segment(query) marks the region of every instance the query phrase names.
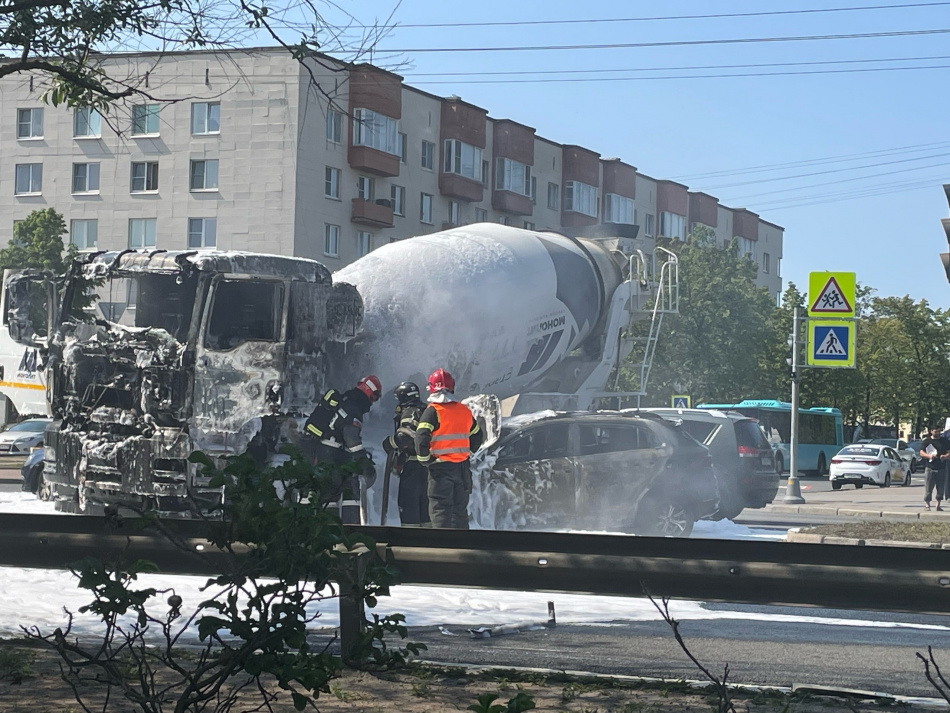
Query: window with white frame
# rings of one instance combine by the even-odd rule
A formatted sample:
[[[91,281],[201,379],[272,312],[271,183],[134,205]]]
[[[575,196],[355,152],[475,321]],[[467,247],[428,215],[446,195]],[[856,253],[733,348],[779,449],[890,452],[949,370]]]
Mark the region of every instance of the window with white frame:
[[[667,211],[662,211],[660,214],[660,223],[658,236],[683,241],[686,239],[685,229],[686,217]]]
[[[431,142],[423,140],[421,146],[421,168],[429,170],[433,170],[434,162],[434,154],[435,144]]]
[[[395,184],[391,186],[391,197],[394,215],[401,216],[405,216],[406,192],[405,187],[396,185]]]
[[[70,242],[80,250],[96,249],[97,245],[98,221],[94,219],[83,219],[81,220],[72,220],[70,226]]]
[[[475,223],[481,223],[488,222],[488,214],[487,209],[477,208],[475,210]]]
[[[216,159],[205,159],[201,160],[192,160],[190,171],[190,191],[214,190],[218,190],[218,177],[219,161]]]
[[[737,236],[739,255],[747,257],[753,260],[756,258],[755,251],[755,241],[747,238]]]
[[[398,135],[398,153],[400,157],[400,162],[404,164],[407,162],[408,146],[408,136],[404,133],[400,132]]]
[[[505,190],[531,197],[531,167],[523,163],[508,158],[498,157],[496,161],[494,190]]]
[[[653,237],[655,228],[655,215],[646,213],[648,214],[644,214],[644,235],[648,237]]]
[[[220,102],[196,102],[192,104],[192,135],[215,134],[220,132]]]
[[[367,201],[373,201],[375,196],[375,180],[370,177],[360,175],[357,178],[357,197]]]
[[[635,224],[635,215],[634,202],[632,199],[611,193],[605,194],[604,218],[605,222],[631,225]]]
[[[458,202],[450,200],[448,206],[448,222],[453,225],[461,225],[460,216],[460,207]]]
[[[529,230],[535,230],[535,223],[530,221],[524,221],[523,225],[524,229]]]
[[[100,163],[74,163],[72,174],[72,193],[97,193],[99,190],[99,185]]]
[[[564,208],[565,211],[572,211],[593,217],[597,217],[597,188],[588,184],[578,181],[565,181]]]
[[[361,257],[366,255],[373,250],[373,233],[362,231],[357,231],[357,255]]]
[[[532,204],[536,204],[537,200],[537,180],[535,176],[531,176],[530,181],[529,196],[531,199]]]
[[[547,205],[548,209],[558,211],[560,210],[560,201],[559,184],[549,182],[547,192]]]
[[[339,254],[339,246],[340,226],[331,224],[325,224],[325,232],[324,255],[336,258]]]
[[[443,153],[443,172],[452,173],[480,182],[482,178],[481,174],[482,166],[482,149],[455,139],[444,140]]]
[[[155,135],[159,134],[159,104],[140,104],[132,106],[132,135]]]
[[[341,170],[330,166],[325,166],[325,196],[329,198],[336,199],[340,199],[340,190]]]
[[[420,221],[427,224],[432,224],[432,212],[433,196],[425,193],[421,193],[420,204]]]
[[[776,264],[775,273],[776,277],[781,277],[781,258],[777,258],[775,262]]]
[[[354,110],[353,131],[353,145],[365,146],[399,156],[398,145],[398,120],[365,108],[358,108]]]
[[[762,269],[764,274],[770,274],[770,262],[771,262],[769,253],[763,253],[762,258]]]
[[[208,248],[216,246],[216,218],[188,218],[188,248]]]
[[[326,140],[335,143],[341,143],[342,139],[342,133],[344,114],[338,111],[330,109],[327,113]]]
[[[158,170],[159,166],[158,162],[133,162],[131,166],[131,182],[130,193],[154,192],[158,190]]]
[[[34,163],[30,164],[17,164],[15,167],[15,193],[19,195],[38,194],[42,193],[42,163]]]
[[[17,139],[34,139],[43,137],[43,108],[29,108],[25,109],[18,109],[17,114]]]
[[[133,249],[152,247],[156,246],[156,226],[157,220],[153,218],[147,219],[130,219],[129,224],[129,247]]]
[[[498,222],[503,225],[509,226],[510,224],[510,219],[508,216],[504,215],[500,215],[498,219]]]
[[[83,107],[75,109],[73,123],[73,136],[76,138],[99,138],[101,135],[101,115],[96,109],[89,107]]]

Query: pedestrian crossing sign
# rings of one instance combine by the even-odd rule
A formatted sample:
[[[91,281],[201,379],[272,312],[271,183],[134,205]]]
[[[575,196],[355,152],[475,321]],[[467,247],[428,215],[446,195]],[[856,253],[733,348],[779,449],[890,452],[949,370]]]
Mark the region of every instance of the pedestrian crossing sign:
[[[673,394],[671,400],[671,404],[673,408],[691,408],[691,399],[689,395],[677,394]]]
[[[851,321],[810,320],[808,324],[808,340],[807,365],[815,367],[828,367],[855,368],[855,347],[856,343],[855,322]]]

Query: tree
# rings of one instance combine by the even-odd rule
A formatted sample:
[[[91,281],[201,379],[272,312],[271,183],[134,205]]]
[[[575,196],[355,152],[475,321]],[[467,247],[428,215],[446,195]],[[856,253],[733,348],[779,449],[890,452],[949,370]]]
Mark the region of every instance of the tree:
[[[7,247],[0,249],[0,271],[7,269],[24,269],[33,268],[50,272],[55,275],[61,275],[78,250],[72,242],[64,246],[63,236],[68,233],[63,216],[52,208],[33,211],[24,219],[14,224],[13,239]]]
[[[310,0],[294,0],[275,6],[263,0],[100,0],[96,2],[61,0],[0,0],[0,78],[20,72],[34,72],[46,80],[45,99],[53,105],[88,106],[105,111],[112,102],[139,95],[160,101],[148,91],[147,73],[126,75],[109,65],[105,53],[120,51],[155,51],[236,48],[261,36],[284,47],[296,60],[317,62],[324,70],[333,68],[320,58],[319,50],[338,52],[353,61],[368,51],[385,31],[387,24],[367,26],[333,26],[325,20],[319,4]]]

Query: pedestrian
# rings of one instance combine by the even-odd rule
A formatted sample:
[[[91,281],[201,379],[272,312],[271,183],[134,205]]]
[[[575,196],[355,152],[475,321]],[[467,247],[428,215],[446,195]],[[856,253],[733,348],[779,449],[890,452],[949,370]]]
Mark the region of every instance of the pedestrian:
[[[921,458],[927,461],[925,468],[925,488],[924,501],[926,510],[931,510],[931,497],[935,492],[936,498],[936,510],[942,511],[941,503],[947,493],[947,460],[950,456],[950,441],[941,436],[941,428],[937,425],[932,425],[928,436],[924,438],[921,444],[920,454]]]
[[[473,487],[469,457],[482,443],[483,435],[471,411],[454,397],[455,382],[450,373],[439,367],[429,376],[427,389],[430,393],[427,406],[420,419],[415,438],[415,445],[420,461],[429,467],[428,493],[431,527],[469,529],[468,502]]]
[[[375,482],[375,468],[371,456],[363,447],[361,430],[363,418],[381,395],[381,382],[376,376],[370,375],[361,379],[354,388],[341,394],[333,389],[328,390],[315,407],[305,425],[304,450],[314,464],[341,464],[354,463],[359,465],[361,471],[342,479],[338,486],[338,492],[334,494],[341,519],[344,524],[361,524],[361,493]]]
[[[397,499],[400,521],[403,526],[416,527],[431,527],[427,492],[428,484],[428,468],[419,461],[414,440],[420,419],[427,406],[421,399],[419,386],[412,382],[402,382],[394,391],[397,401],[394,419],[394,434],[382,443],[388,457],[393,457],[393,471],[399,475],[399,483]],[[389,504],[384,502],[382,508],[387,508]]]

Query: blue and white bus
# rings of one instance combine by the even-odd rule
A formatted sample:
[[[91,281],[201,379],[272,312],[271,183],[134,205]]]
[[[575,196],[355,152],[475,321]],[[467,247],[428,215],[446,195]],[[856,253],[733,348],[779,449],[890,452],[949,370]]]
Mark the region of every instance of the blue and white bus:
[[[844,446],[842,413],[836,408],[799,408],[799,439],[797,467],[799,471],[808,471],[820,476],[826,475],[831,458]],[[791,425],[791,403],[772,400],[745,400],[735,404],[700,404],[698,408],[732,410],[757,419],[776,451],[776,469],[781,473],[788,471],[790,457]]]

